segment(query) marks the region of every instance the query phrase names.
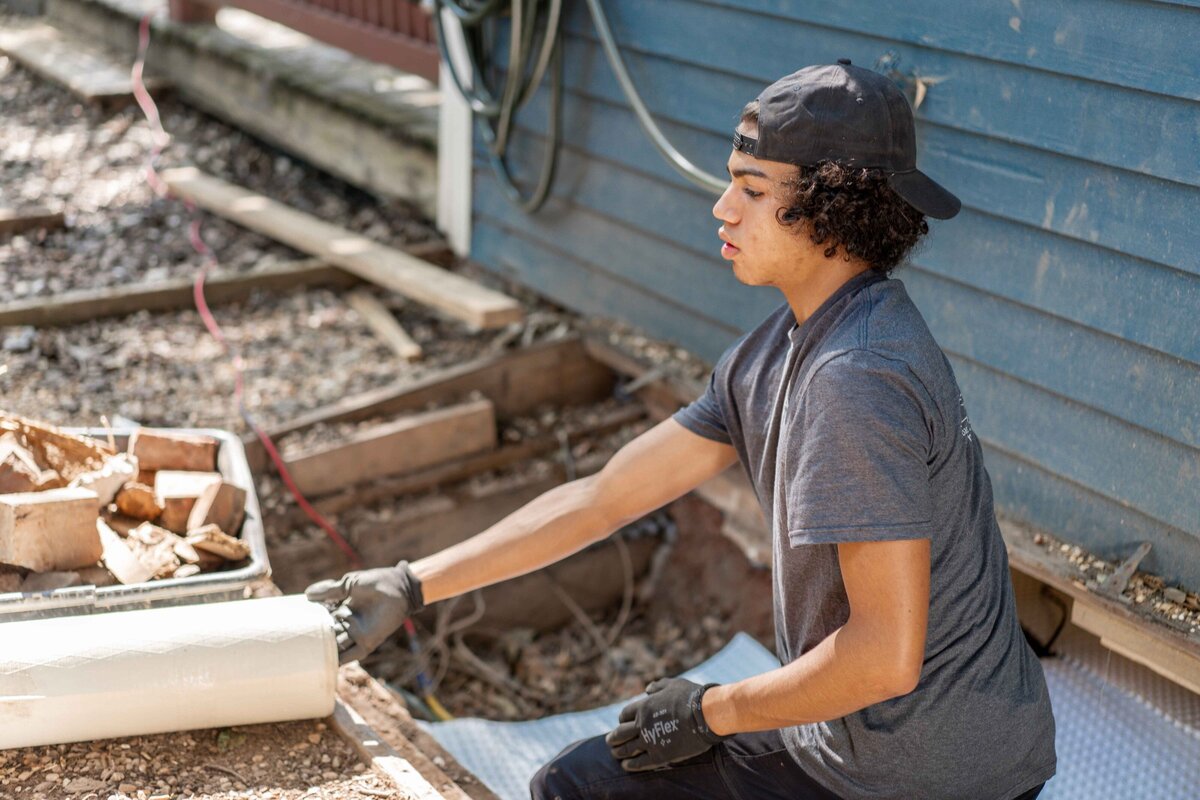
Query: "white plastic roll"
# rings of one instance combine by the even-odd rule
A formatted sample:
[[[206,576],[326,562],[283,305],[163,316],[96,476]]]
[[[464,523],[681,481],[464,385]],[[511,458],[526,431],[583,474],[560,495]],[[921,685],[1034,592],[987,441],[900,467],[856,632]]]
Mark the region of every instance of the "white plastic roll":
[[[204,728],[325,717],[334,711],[337,655],[332,619],[325,608],[298,596],[0,623],[0,749]]]

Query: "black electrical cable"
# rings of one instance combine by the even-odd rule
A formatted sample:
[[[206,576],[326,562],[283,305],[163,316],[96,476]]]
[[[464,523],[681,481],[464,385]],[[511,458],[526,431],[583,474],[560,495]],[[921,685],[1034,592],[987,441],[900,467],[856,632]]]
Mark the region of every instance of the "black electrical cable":
[[[454,85],[467,102],[478,121],[489,160],[507,199],[529,214],[545,203],[557,168],[562,122],[563,66],[561,24],[562,0],[511,0],[504,8],[499,0],[436,0],[434,17],[439,49]],[[720,195],[728,181],[702,170],[680,153],[663,134],[634,85],[623,60],[600,0],[586,0],[604,51],[612,69],[643,130],[666,161],[693,184]],[[547,71],[552,72],[545,147],[540,175],[531,194],[526,197],[516,185],[507,158],[516,112],[528,103],[543,82]],[[485,77],[499,72],[489,52],[496,38],[496,20],[506,10],[511,19],[507,68],[500,86],[491,85]],[[463,36],[471,80],[465,80],[449,51],[442,9],[449,11],[458,23]],[[544,35],[531,71],[529,67],[538,30]]]

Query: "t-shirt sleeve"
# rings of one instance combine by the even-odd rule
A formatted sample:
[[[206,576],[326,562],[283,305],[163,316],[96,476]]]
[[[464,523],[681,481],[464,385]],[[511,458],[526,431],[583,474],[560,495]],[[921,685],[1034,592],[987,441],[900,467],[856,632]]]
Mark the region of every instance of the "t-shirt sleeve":
[[[672,418],[690,431],[700,436],[724,444],[731,444],[732,440],[725,416],[723,398],[725,382],[725,371],[728,367],[728,354],[718,362],[711,375],[706,391],[696,400],[675,413]]]
[[[785,471],[789,541],[792,545],[933,538],[930,468],[933,437],[932,402],[921,383],[906,365],[866,351],[852,351],[833,358],[814,373],[788,438],[788,467]]]

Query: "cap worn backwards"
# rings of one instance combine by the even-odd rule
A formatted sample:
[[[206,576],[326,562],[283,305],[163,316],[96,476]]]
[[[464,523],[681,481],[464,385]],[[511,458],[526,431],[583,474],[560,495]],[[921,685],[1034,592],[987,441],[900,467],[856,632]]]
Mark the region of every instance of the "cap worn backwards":
[[[822,161],[832,161],[851,166],[883,170],[887,174],[889,185],[908,203],[928,216],[943,219],[954,217],[962,207],[958,198],[916,168],[916,145],[913,115],[909,103],[897,85],[880,73],[852,65],[849,59],[840,59],[837,64],[808,66],[771,84],[759,96],[758,139],[734,133],[734,148],[753,157],[810,167]]]

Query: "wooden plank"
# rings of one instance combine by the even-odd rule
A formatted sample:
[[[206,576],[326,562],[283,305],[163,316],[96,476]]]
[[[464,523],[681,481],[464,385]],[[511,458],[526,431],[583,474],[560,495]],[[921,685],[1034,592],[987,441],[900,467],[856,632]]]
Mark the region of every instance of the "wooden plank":
[[[637,284],[623,279],[592,263],[578,260],[565,250],[549,247],[522,237],[522,230],[502,226],[480,214],[473,222],[473,256],[489,267],[527,285],[538,286],[541,293],[577,312],[603,318],[616,318],[633,322],[649,335],[686,346],[703,357],[714,360],[737,338],[738,329],[698,317],[696,310],[677,304],[670,297],[656,294]]]
[[[995,445],[1097,493],[1184,531],[1194,531],[1200,515],[1200,492],[1195,491],[1200,472],[1200,451],[1172,441],[951,354],[950,358],[975,431],[986,445]]]
[[[477,391],[492,401],[499,417],[520,415],[545,404],[566,405],[593,402],[611,395],[614,379],[612,371],[588,357],[579,338],[573,337],[539,343],[515,351],[486,356],[391,386],[354,396],[308,413],[267,431],[273,439],[322,423],[360,420],[420,409],[430,404],[446,404]],[[268,464],[261,443],[250,435],[244,441],[248,460],[253,470],[262,470]]]
[[[550,433],[514,444],[501,447],[493,451],[450,461],[413,474],[353,487],[345,492],[318,499],[314,504],[322,514],[335,514],[350,508],[457,482],[483,472],[500,469],[520,461],[554,451],[562,446],[557,433]],[[572,441],[605,434],[642,419],[646,411],[639,405],[628,405],[604,416],[594,423],[579,427],[567,426],[562,432]]]
[[[1011,566],[1018,571],[1047,585],[1071,598],[1075,607],[1082,607],[1083,624],[1072,613],[1072,621],[1102,637],[1107,636],[1123,649],[1141,648],[1146,658],[1140,659],[1125,652],[1121,654],[1160,672],[1163,668],[1172,671],[1177,675],[1165,674],[1171,680],[1178,680],[1177,676],[1194,681],[1200,674],[1200,640],[1170,627],[1153,617],[1140,614],[1118,602],[1096,594],[1077,582],[1067,570],[1051,561],[1033,541],[1033,532],[1002,518],[1001,526]]]
[[[1195,309],[1200,308],[1200,282],[1195,275],[1101,247],[966,208],[950,225],[940,227],[914,259],[917,267],[1092,328],[1195,363],[1200,363],[1200,340],[1195,331]],[[902,280],[910,273],[900,272]]]
[[[443,800],[446,796],[433,787],[412,764],[402,757],[371,728],[357,711],[339,698],[335,703],[335,709],[331,719],[332,727],[348,741],[362,759],[371,767],[388,778],[404,795],[407,800]]]
[[[1191,363],[1155,352],[929,273],[910,271],[904,278],[913,300],[917,303],[938,343],[946,351],[1136,425],[1193,448],[1200,447],[1200,405],[1178,402],[1180,397],[1200,397],[1200,363]]]
[[[397,250],[382,245],[270,199],[203,173],[193,167],[163,171],[162,177],[173,193],[223,217],[343,268],[359,276],[481,328],[500,327],[523,319],[523,310],[516,300]]]
[[[21,24],[8,20],[0,31],[0,49],[23,66],[49,80],[63,86],[85,101],[113,104],[132,100],[132,83],[128,64],[116,64],[106,55],[46,24]],[[147,78],[147,88],[153,92],[163,87],[162,82]]]
[[[288,458],[287,467],[294,481],[304,494],[312,496],[328,493],[371,479],[411,472],[436,464],[494,448],[496,440],[495,410],[491,400],[484,399],[417,414],[357,432],[345,443],[325,447]]]
[[[27,206],[18,208],[0,207],[0,236],[15,234],[39,228],[47,230],[60,228],[64,226],[65,220],[64,214],[60,211],[54,211],[48,208],[40,206]]]
[[[1187,155],[1195,149],[1195,129],[1183,122],[1195,114],[1188,110],[1197,97],[1116,85],[1109,80],[1112,70],[1080,77],[1030,68],[1025,61],[1016,64],[980,59],[972,55],[893,42],[889,48],[903,73],[915,69],[927,77],[953,77],[933,85],[917,114],[921,120],[1017,142],[1193,185],[1200,184],[1200,161]],[[630,51],[626,57],[630,70],[652,88],[655,114],[716,130],[727,130],[740,106],[793,65],[780,66],[778,55],[792,42],[805,41],[805,63],[831,63],[839,56],[869,67],[881,54],[879,39],[856,30],[832,31],[798,19],[748,20],[743,9],[736,12],[742,33],[731,40],[754,38],[744,55],[729,47],[730,39],[715,40],[700,33],[730,23],[735,12],[690,0],[664,0],[625,13],[639,21],[617,38]],[[625,106],[621,90],[609,70],[571,70],[565,79],[569,89]],[[595,63],[603,60],[589,20],[580,20],[576,35],[567,38],[567,63]],[[1181,121],[1174,131],[1163,131],[1157,123],[1164,119]],[[1126,58],[1127,36],[1109,47]],[[1111,116],[1097,125],[1094,108],[1109,108]],[[1016,11],[1005,20],[1004,33],[1012,37],[1007,20],[1020,17]],[[1085,127],[1090,132],[1086,138],[1070,134]],[[527,119],[540,120],[531,108]],[[1087,29],[1093,27],[1089,11]]]
[[[359,315],[367,326],[391,348],[399,358],[410,362],[422,359],[423,349],[411,337],[390,312],[375,296],[364,290],[355,290],[346,295],[345,300]]]
[[[381,740],[396,751],[448,800],[500,800],[467,771],[454,757],[416,724],[405,706],[399,702],[391,692],[377,681],[356,662],[341,667],[338,672],[337,687],[338,697],[360,715]]]
[[[1200,656],[1195,648],[1185,648],[1178,646],[1176,642],[1153,635],[1144,623],[1135,623],[1106,613],[1103,608],[1082,599],[1076,599],[1072,607],[1071,622],[1100,637],[1101,644],[1129,659],[1148,667],[1164,677],[1200,694]]]
[[[129,314],[142,310],[161,311],[189,308],[193,305],[193,279],[187,278],[61,293],[51,298],[32,298],[0,305],[0,325],[33,325],[39,327],[67,325],[99,318]],[[205,280],[205,297],[210,305],[243,300],[256,290],[284,291],[303,286],[350,286],[359,282],[359,278],[315,258],[290,263],[272,264],[244,273],[212,275]]]

